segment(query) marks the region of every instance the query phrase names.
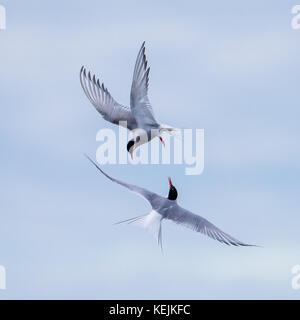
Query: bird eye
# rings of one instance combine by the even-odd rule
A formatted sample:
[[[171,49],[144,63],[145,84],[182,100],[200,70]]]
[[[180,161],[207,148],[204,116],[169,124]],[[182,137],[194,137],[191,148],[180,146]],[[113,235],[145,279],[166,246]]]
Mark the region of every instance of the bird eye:
[[[137,144],[140,140],[140,136],[137,136],[136,139]]]

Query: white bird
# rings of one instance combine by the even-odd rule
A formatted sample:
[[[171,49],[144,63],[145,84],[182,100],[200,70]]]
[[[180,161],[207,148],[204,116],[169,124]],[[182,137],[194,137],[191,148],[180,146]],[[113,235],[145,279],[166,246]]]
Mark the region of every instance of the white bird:
[[[177,198],[178,194],[176,189],[173,185],[171,180],[169,177],[169,193],[167,198],[161,196],[157,194],[140,187],[123,182],[112,177],[107,174],[90,158],[86,156],[96,167],[99,171],[112,181],[117,183],[140,195],[148,201],[152,208],[152,211],[148,214],[122,221],[118,223],[133,223],[146,229],[147,229],[153,233],[162,249],[162,229],[161,224],[164,219],[170,220],[176,223],[184,226],[208,236],[213,239],[228,245],[239,246],[257,246],[244,243],[234,238],[221,230],[213,224],[204,218],[189,211],[181,207],[177,203]]]
[[[132,131],[134,137],[127,143],[127,150],[133,157],[133,152],[136,148],[158,136],[163,144],[165,143],[160,135],[164,132],[175,133],[177,129],[170,126],[161,124],[156,121],[148,96],[149,73],[150,69],[147,62],[145,52],[145,42],[143,42],[137,57],[134,70],[130,96],[130,108],[120,104],[113,98],[107,89],[96,77],[86,70],[84,66],[80,70],[80,79],[81,85],[87,97],[104,119],[114,124],[121,125]]]

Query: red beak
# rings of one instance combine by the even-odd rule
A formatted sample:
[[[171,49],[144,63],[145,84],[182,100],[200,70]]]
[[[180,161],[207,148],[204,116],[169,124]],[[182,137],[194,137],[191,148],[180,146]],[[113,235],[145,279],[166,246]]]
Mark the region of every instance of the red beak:
[[[172,186],[172,182],[170,177],[168,177],[169,183],[170,188]]]

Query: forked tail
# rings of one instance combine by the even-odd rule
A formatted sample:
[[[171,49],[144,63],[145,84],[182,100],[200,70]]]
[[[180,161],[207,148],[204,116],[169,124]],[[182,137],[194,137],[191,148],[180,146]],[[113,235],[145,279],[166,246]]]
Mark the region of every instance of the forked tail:
[[[160,131],[161,133],[166,132],[170,134],[171,135],[176,136],[174,137],[179,138],[181,135],[181,129],[177,128],[175,128],[171,126],[165,124],[161,124],[160,127]]]
[[[163,252],[162,241],[162,230],[161,226],[162,216],[158,213],[156,211],[152,210],[149,214],[144,215],[129,219],[115,223],[116,224],[126,223],[135,225],[143,228],[147,230],[152,233],[157,240],[158,244]]]

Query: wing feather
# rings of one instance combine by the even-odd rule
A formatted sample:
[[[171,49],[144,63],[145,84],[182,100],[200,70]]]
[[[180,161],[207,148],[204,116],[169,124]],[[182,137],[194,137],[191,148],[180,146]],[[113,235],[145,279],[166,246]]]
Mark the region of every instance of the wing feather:
[[[105,173],[89,156],[85,155],[88,160],[104,175],[109,179],[112,181],[117,183],[127,188],[131,191],[136,193],[140,195],[144,198],[152,205],[156,199],[157,200],[158,198],[162,198],[162,197],[153,192],[150,191],[146,189],[135,185],[129,184],[114,178]]]
[[[80,73],[80,82],[83,89],[86,95],[89,100],[100,114],[102,115],[104,119],[114,124],[120,125],[119,124],[120,121],[127,121],[127,128],[131,130],[137,128],[137,123],[134,116],[129,108],[116,102],[107,89],[102,82],[102,85],[95,75],[92,76],[90,70],[87,74],[86,68],[82,67]]]
[[[204,218],[189,211],[184,209],[177,205],[177,206],[168,211],[164,218],[172,221],[180,225],[182,225],[191,229],[194,231],[199,232],[211,238],[220,242],[228,245],[239,246],[254,246],[249,244],[244,243],[234,238],[228,234],[224,232],[218,228],[213,224]]]
[[[149,129],[154,128],[158,128],[158,124],[154,117],[153,110],[148,97],[149,76],[150,68],[147,61],[145,53],[145,42],[143,42],[138,54],[135,65],[132,84],[131,88],[130,101],[131,110],[137,121],[139,128]]]

